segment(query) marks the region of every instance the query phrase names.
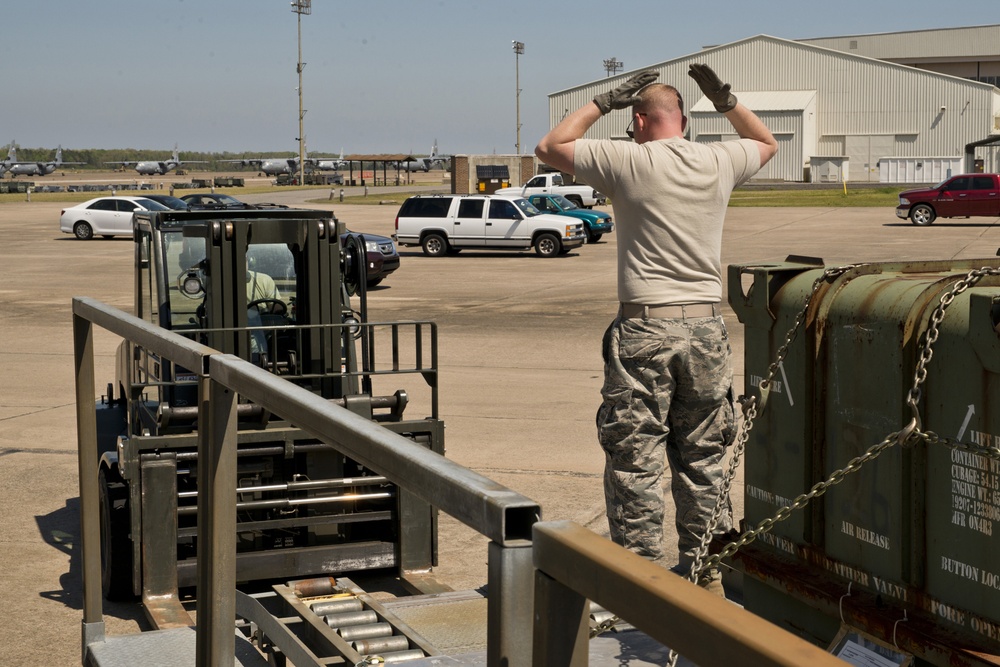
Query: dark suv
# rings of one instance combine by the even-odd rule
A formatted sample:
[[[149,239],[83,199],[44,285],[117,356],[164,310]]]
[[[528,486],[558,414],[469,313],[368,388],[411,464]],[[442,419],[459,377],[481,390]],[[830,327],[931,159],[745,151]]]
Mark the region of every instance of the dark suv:
[[[400,258],[393,240],[384,236],[368,233],[363,233],[366,245],[366,251],[367,261],[366,266],[368,287],[374,287],[398,268],[400,264]],[[347,232],[341,236],[342,244],[347,234],[352,232]]]

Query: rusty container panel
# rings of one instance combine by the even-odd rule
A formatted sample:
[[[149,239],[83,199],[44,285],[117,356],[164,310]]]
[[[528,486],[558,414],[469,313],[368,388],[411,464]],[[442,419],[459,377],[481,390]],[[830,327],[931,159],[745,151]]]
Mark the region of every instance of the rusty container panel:
[[[927,446],[927,509],[927,592],[949,606],[975,614],[961,619],[963,626],[1000,639],[1000,549],[994,548],[1000,539],[1000,460],[976,452],[941,445]],[[958,296],[946,312],[931,363],[923,399],[926,429],[957,441],[996,448],[1000,443],[1000,341],[996,329],[1000,289],[978,286]]]
[[[754,454],[745,458],[745,520],[753,525],[770,516],[810,486],[814,452],[808,445],[814,426],[812,409],[802,409],[812,404],[811,388],[814,384],[814,353],[811,337],[800,331],[790,344],[784,362],[777,368],[767,396],[766,409],[770,418],[757,421],[751,431],[748,447]],[[812,282],[823,273],[812,263],[784,262],[750,267],[729,267],[729,302],[744,326],[745,344],[745,363],[744,370],[746,395],[756,394],[760,401],[760,386],[812,288]],[[808,507],[774,528],[762,541],[772,545],[782,545],[786,540],[796,544],[812,542],[814,507]]]
[[[801,621],[805,607],[831,619],[829,624],[811,623],[812,628],[834,628],[844,617],[843,597],[853,585],[858,607],[846,613],[854,625],[892,642],[901,618],[909,617],[936,630],[914,634],[907,649],[932,664],[1000,664],[1000,549],[991,549],[993,530],[1000,532],[1000,461],[968,449],[923,441],[906,447],[893,446],[772,531],[773,536],[759,538],[745,561],[747,609],[787,625]],[[729,267],[730,302],[745,327],[746,392],[760,397],[758,385],[800,311],[806,315],[776,377],[786,384],[772,389],[750,433],[745,459],[745,528],[773,515],[779,505],[805,491],[911,422],[913,414],[907,401],[932,315],[941,298],[973,268],[1000,266],[995,259],[871,264],[848,269],[823,281],[810,300],[809,296],[823,269],[799,262]],[[1000,278],[988,276],[954,298],[940,325],[919,404],[920,429],[976,447],[1000,445],[1000,359],[1000,339],[994,326],[1000,319]],[[866,598],[873,602],[866,612],[860,602]]]
[[[912,414],[906,402],[917,357],[916,341],[939,297],[955,279],[950,272],[909,274],[884,265],[851,271],[839,280],[836,295],[821,304],[816,331],[821,398],[815,407],[824,414],[824,430],[819,442],[824,458],[824,478],[910,422]],[[823,495],[825,554],[839,562],[863,567],[869,576],[896,582],[912,581],[923,558],[923,494],[913,492],[921,473],[921,457],[912,450],[894,446]]]

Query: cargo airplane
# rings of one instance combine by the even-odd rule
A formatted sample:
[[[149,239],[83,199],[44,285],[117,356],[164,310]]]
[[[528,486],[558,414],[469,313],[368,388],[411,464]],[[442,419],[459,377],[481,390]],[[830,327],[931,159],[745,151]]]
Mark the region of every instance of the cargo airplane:
[[[280,174],[294,174],[298,172],[299,164],[299,157],[291,157],[287,158],[250,158],[225,160],[221,162],[235,163],[244,166],[253,166],[266,175],[273,176]],[[342,150],[339,158],[305,158],[305,164],[309,170],[335,171],[347,165]]]
[[[344,151],[343,147],[338,158],[307,158],[307,164],[311,164],[316,169],[322,171],[336,171],[347,166],[347,161],[344,160]]]
[[[429,157],[419,158],[412,160],[397,162],[396,166],[401,170],[409,172],[413,172],[420,171],[427,172],[432,168],[449,160],[451,156],[442,156],[437,153],[438,149],[436,140],[435,140]]]
[[[18,175],[43,176],[53,173],[57,169],[64,165],[71,165],[86,164],[82,162],[64,162],[62,159],[62,150],[60,145],[56,150],[54,160],[46,162],[42,161],[27,162],[23,161],[18,161],[16,157],[16,146],[12,143],[10,150],[9,148],[8,156],[2,164],[6,165],[6,170],[10,172],[13,177]]]
[[[2,161],[0,161],[0,178],[7,171],[16,159],[16,150],[14,142],[12,142],[6,158]]]
[[[138,174],[149,175],[164,175],[182,165],[187,164],[203,163],[206,161],[180,161],[176,143],[172,155],[169,159],[158,161],[135,161],[105,162],[105,164],[116,164],[125,167],[133,167]]]

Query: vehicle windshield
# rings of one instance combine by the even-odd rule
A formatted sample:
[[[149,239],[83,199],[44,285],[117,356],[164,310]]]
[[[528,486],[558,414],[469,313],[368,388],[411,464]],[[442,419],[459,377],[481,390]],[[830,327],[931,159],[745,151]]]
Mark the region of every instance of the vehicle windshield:
[[[528,217],[532,217],[543,213],[526,199],[522,198],[517,198],[510,200]]]
[[[135,200],[138,204],[147,210],[152,211],[163,211],[170,210],[168,207],[154,200],[143,198]]]
[[[168,208],[178,210],[185,210],[189,208],[188,203],[178,198],[164,195],[153,201],[157,201]]]
[[[558,206],[564,210],[573,210],[578,208],[576,204],[562,195],[558,194],[551,195],[553,200]]]
[[[242,202],[231,196],[223,194],[217,194],[215,196],[220,204],[229,205],[238,204],[242,204]]]
[[[204,261],[206,256],[204,239],[193,237],[184,238],[181,229],[164,231],[164,260],[171,315],[171,327],[179,329],[192,328],[198,321],[198,308],[204,300],[204,290],[191,290],[190,283],[198,280],[203,287],[209,279]],[[296,296],[296,277],[293,254],[286,244],[251,243],[247,251],[247,303],[262,298],[274,298],[274,292],[262,286],[270,284],[269,278],[273,281],[277,296],[290,310]],[[185,288],[186,281],[190,284]]]

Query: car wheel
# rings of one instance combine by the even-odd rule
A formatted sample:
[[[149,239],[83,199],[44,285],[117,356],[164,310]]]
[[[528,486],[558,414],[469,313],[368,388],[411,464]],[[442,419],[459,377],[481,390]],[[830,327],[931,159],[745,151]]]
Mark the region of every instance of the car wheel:
[[[916,225],[923,226],[932,224],[936,218],[936,213],[931,207],[925,204],[919,204],[912,209],[910,213],[911,222]]]
[[[587,234],[588,238],[588,243],[597,243],[602,238],[603,234],[590,232],[588,230]]]
[[[445,238],[441,235],[436,233],[426,235],[421,243],[422,248],[425,255],[435,257],[445,255],[448,251],[448,244]]]
[[[73,232],[76,238],[80,240],[89,240],[93,238],[94,233],[92,228],[87,222],[77,222],[73,228]]]
[[[574,203],[580,208],[584,208],[582,198],[576,195],[570,195],[565,198]]]
[[[535,250],[538,255],[544,257],[553,257],[559,255],[561,248],[561,241],[553,234],[545,233],[538,236],[535,242]]]
[[[103,468],[99,474],[100,543],[102,586],[104,596],[109,600],[129,600],[135,597],[132,588],[132,544],[129,538],[130,526],[128,490],[117,474]]]

